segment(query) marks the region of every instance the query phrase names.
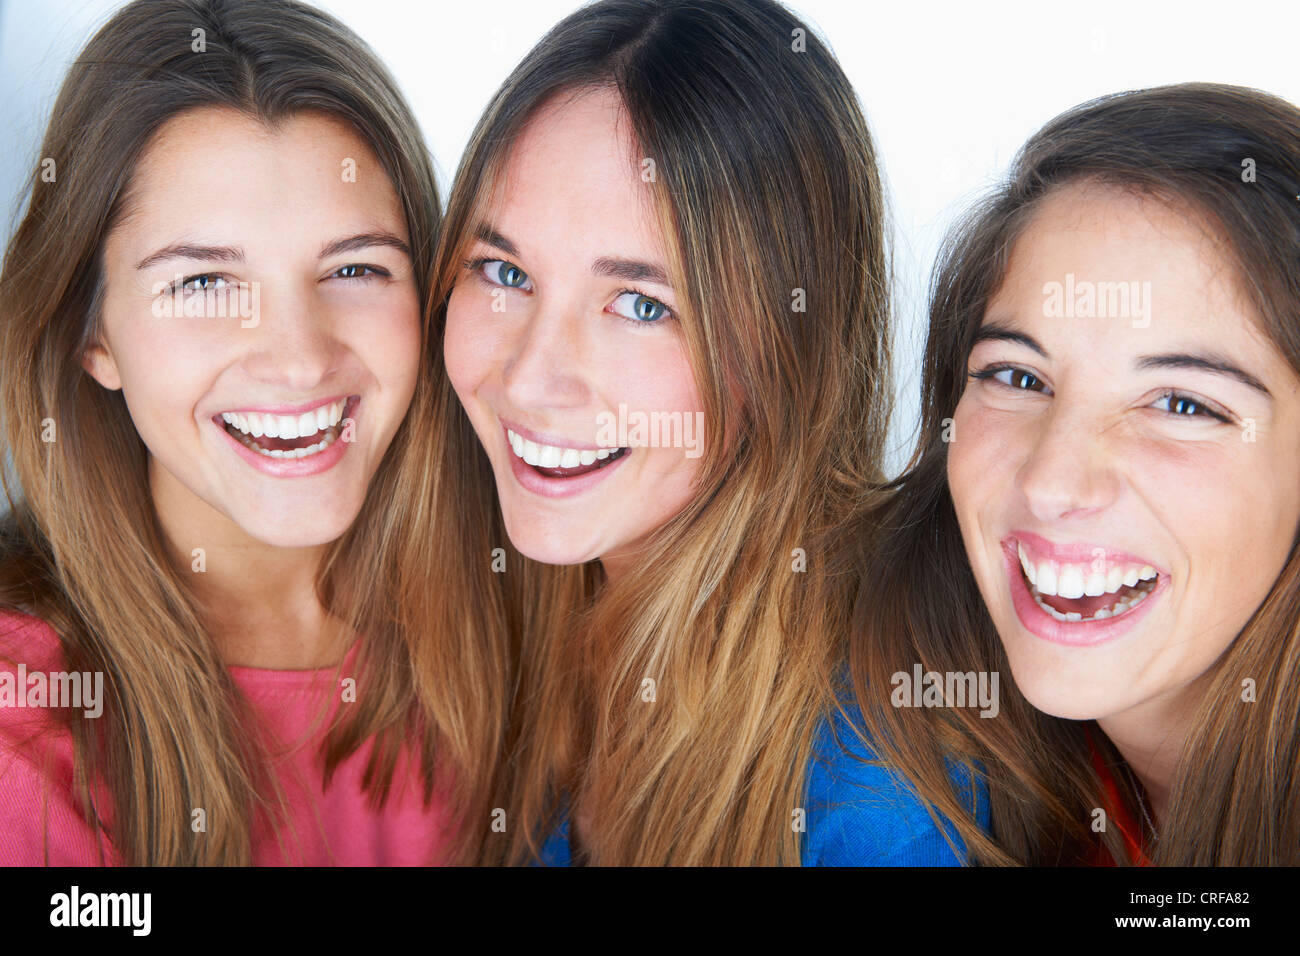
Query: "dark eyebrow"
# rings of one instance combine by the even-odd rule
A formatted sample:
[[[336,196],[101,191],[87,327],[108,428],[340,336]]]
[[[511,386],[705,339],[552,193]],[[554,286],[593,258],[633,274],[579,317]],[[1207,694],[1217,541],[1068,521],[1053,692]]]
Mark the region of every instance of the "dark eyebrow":
[[[594,261],[592,267],[593,274],[597,276],[622,279],[626,281],[648,281],[663,285],[670,285],[664,269],[656,265],[640,261],[609,257],[601,257]]]
[[[235,247],[204,246],[181,242],[169,245],[149,255],[137,265],[137,270],[174,258],[229,262],[242,262],[244,258],[242,249]]]
[[[181,242],[169,245],[151,254],[138,264],[137,270],[174,258],[227,262],[244,262],[244,251],[237,247],[215,246],[204,246]],[[321,250],[319,259],[342,253],[375,246],[386,246],[395,248],[409,256],[409,249],[406,243],[390,233],[367,233],[328,242]]]
[[[480,241],[499,249],[509,255],[519,257],[519,252],[516,246],[505,237],[486,224],[481,224],[475,231],[475,237]]]
[[[394,248],[406,255],[410,255],[408,244],[390,233],[380,233],[366,233],[332,241],[323,246],[319,256],[322,259],[339,254],[377,246]]]
[[[669,286],[666,271],[660,266],[650,263],[613,257],[600,257],[592,263],[592,273],[597,276],[622,279],[626,281],[647,281]],[[520,254],[516,245],[510,240],[485,223],[475,230],[475,238],[502,251],[508,255],[518,257]]]
[[[1169,353],[1165,354],[1143,356],[1136,361],[1136,367],[1140,369],[1175,368],[1201,370],[1228,376],[1260,392],[1271,399],[1271,394],[1264,384],[1247,372],[1218,355],[1208,354],[1200,355],[1185,353]]]
[[[1050,358],[1047,352],[1033,337],[1021,332],[1013,330],[995,323],[986,323],[978,329],[972,342],[972,347],[983,341],[1007,341],[1023,345],[1044,358]]]

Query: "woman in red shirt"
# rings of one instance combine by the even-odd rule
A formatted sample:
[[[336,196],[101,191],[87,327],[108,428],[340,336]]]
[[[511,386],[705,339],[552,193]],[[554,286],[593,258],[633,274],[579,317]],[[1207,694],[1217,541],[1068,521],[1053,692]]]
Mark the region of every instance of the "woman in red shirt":
[[[872,556],[881,604],[861,610],[860,688],[875,687],[918,659],[932,670],[1010,672],[998,718],[984,721],[973,711],[893,712],[863,693],[896,762],[925,780],[940,780],[933,740],[959,734],[986,767],[992,805],[992,839],[968,833],[974,858],[988,862],[1089,862],[1238,865],[1300,863],[1300,723],[1295,706],[1300,694],[1300,297],[1300,109],[1274,97],[1244,88],[1191,83],[1102,98],[1054,119],[1022,148],[1003,187],[967,220],[946,248],[937,271],[926,360],[923,437],[915,460],[880,519],[886,543]]]

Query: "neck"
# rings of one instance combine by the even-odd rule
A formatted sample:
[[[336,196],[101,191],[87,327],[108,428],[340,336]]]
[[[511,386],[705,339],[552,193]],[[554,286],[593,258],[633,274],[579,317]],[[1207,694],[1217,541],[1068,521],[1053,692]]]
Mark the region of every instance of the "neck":
[[[326,547],[279,548],[257,540],[167,474],[151,458],[150,477],[154,505],[174,563],[189,578],[205,624],[222,660],[228,665],[283,670],[315,669],[339,663],[351,638],[322,605],[316,593],[316,575]]]
[[[1213,672],[1207,672],[1195,681],[1114,715],[1097,720],[1098,724],[1120,753],[1145,790],[1147,805],[1155,823],[1159,823],[1166,815],[1172,784],[1201,688]]]

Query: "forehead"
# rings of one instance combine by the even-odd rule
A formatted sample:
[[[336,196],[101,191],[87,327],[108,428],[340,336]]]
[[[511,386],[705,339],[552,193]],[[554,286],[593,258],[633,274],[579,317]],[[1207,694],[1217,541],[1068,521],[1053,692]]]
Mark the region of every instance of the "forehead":
[[[325,113],[299,112],[272,126],[230,108],[206,107],[187,111],[169,120],[151,139],[133,173],[124,221],[151,235],[139,237],[143,242],[156,241],[155,231],[170,234],[197,230],[206,236],[237,240],[267,224],[286,238],[305,231],[334,233],[347,225],[341,219],[357,217],[381,221],[405,234],[405,221],[395,189],[368,145],[350,125]]]
[[[1081,349],[1128,348],[1177,338],[1246,337],[1261,343],[1254,307],[1241,288],[1234,254],[1206,219],[1186,205],[1108,185],[1083,182],[1059,187],[1043,198],[1013,245],[1003,282],[990,302],[985,318],[1030,327],[1041,342],[1071,343]],[[1127,314],[1105,315],[1104,297],[1121,282],[1134,297]],[[1093,296],[1092,315],[1087,314],[1087,296]],[[1064,303],[1068,311],[1063,317],[1058,307]],[[1070,309],[1070,297],[1080,308]]]
[[[602,89],[560,93],[537,110],[512,145],[503,165],[500,183],[487,212],[491,224],[534,256],[552,252],[589,258],[618,253],[662,254],[662,246],[651,184],[642,171],[655,169],[640,154],[628,115],[615,91]]]

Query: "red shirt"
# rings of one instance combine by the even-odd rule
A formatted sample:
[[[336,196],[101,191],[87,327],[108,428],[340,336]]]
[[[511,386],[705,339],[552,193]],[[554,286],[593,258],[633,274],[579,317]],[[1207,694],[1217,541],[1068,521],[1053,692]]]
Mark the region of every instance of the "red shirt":
[[[1151,862],[1144,852],[1141,838],[1143,831],[1141,825],[1127,810],[1115,780],[1094,742],[1090,729],[1087,736],[1093,765],[1103,784],[1103,808],[1107,820],[1117,828],[1123,840],[1130,863],[1139,866],[1150,866]],[[1104,846],[1098,846],[1093,861],[1093,865],[1112,866],[1116,863]]]

